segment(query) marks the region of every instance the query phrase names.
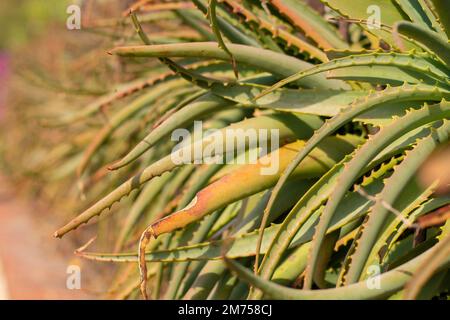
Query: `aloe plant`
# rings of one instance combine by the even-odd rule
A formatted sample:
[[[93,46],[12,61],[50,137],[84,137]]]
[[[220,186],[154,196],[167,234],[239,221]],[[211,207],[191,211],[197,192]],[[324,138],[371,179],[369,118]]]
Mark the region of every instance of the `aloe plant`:
[[[433,151],[450,139],[450,54],[448,13],[442,1],[377,1],[381,14],[378,28],[370,24],[368,9],[372,1],[322,0],[327,12],[324,16],[301,0],[245,1],[230,0],[184,1],[185,9],[167,6],[166,11],[151,12],[152,5],[135,4],[123,22],[124,29],[136,34],[124,44],[111,48],[108,54],[135,69],[134,78],[90,101],[85,107],[44,118],[45,124],[56,128],[70,143],[62,144],[34,166],[52,162],[58,164],[37,173],[57,186],[75,181],[85,199],[82,212],[56,231],[54,236],[60,238],[110,209],[115,218],[107,233],[114,240],[101,250],[77,251],[78,255],[87,259],[112,263],[117,267],[117,274],[111,286],[110,297],[135,298],[139,289],[145,298],[196,299],[398,299],[427,299],[449,295],[449,223],[445,216],[424,227],[419,221],[449,208],[450,195],[433,192],[441,186],[439,181],[424,183],[415,176]],[[171,133],[180,127],[194,133],[194,122],[200,120],[216,130],[278,130],[277,149],[280,165],[273,175],[261,175],[260,166],[253,164],[182,164],[173,162]],[[152,26],[160,22],[182,24],[197,36],[187,43],[177,31],[165,38],[154,33]],[[208,137],[184,146],[185,151],[208,144]],[[236,151],[224,144],[223,154]],[[342,21],[349,23],[348,29],[337,28]],[[126,265],[131,262],[139,265],[139,271]],[[192,155],[190,161],[201,160]]]

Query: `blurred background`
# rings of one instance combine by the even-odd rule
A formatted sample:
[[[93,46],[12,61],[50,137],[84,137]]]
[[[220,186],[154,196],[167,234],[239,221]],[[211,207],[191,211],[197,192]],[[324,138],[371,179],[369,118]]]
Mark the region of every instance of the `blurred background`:
[[[66,1],[51,0],[44,2],[36,0],[23,0],[19,1],[2,1],[0,4],[0,79],[1,87],[0,104],[1,108],[0,115],[4,116],[6,100],[6,80],[9,74],[10,59],[14,54],[14,52],[20,52],[20,47],[24,48],[29,41],[43,34],[50,24],[60,22],[61,24],[65,16]]]
[[[90,72],[98,57],[104,56],[111,43],[98,41],[106,38],[96,36],[94,32],[67,29],[66,22],[69,15],[66,11],[70,4],[79,4],[84,13],[82,17],[85,25],[92,17],[121,17],[121,12],[127,5],[127,1],[118,1],[10,0],[0,2],[0,299],[95,299],[104,289],[105,283],[92,281],[95,270],[95,264],[87,269],[73,254],[73,249],[85,239],[74,237],[65,242],[53,240],[52,233],[73,207],[69,197],[62,200],[58,190],[45,188],[46,183],[35,172],[42,170],[41,162],[44,156],[54,148],[60,137],[51,130],[41,130],[43,125],[36,120],[35,113],[45,110],[48,103],[75,104],[104,92],[109,84],[94,84],[92,92],[84,91],[83,75]],[[68,290],[67,283],[71,266],[81,266],[81,290]],[[94,49],[94,59],[90,65],[76,59]],[[105,64],[100,64],[98,72],[104,72]]]

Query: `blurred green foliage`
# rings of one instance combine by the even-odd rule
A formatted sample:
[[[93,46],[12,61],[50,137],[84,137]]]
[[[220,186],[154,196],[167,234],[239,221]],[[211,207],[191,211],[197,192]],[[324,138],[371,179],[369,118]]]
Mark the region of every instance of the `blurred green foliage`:
[[[24,43],[32,37],[37,35],[45,31],[47,25],[51,22],[56,22],[61,23],[61,27],[65,26],[64,20],[67,16],[66,9],[70,1],[66,0],[2,0],[0,3],[0,49],[10,49],[18,46]]]

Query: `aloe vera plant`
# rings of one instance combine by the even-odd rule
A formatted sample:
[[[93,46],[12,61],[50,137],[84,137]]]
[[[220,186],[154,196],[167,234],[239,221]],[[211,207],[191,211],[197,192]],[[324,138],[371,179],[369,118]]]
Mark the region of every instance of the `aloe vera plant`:
[[[368,11],[372,1],[322,0],[325,15],[300,0],[253,1],[249,0],[195,0],[180,2],[161,11],[150,11],[158,2],[144,6],[140,0],[128,10],[123,28],[135,36],[108,51],[109,57],[140,71],[129,80],[88,102],[85,107],[46,117],[42,122],[61,131],[66,141],[33,166],[55,186],[77,180],[78,192],[86,198],[79,213],[54,233],[59,238],[111,210],[108,234],[114,241],[100,249],[86,249],[76,253],[86,259],[112,263],[118,269],[108,297],[131,298],[141,292],[144,298],[193,299],[426,299],[449,296],[449,214],[424,227],[419,220],[449,208],[450,195],[435,193],[441,182],[437,180],[423,184],[416,174],[436,148],[450,141],[450,30],[448,11],[442,1],[378,0],[381,21],[375,27]],[[173,132],[179,128],[194,134],[196,120],[217,131],[277,130],[278,136],[266,138],[266,143],[280,146],[259,159],[264,162],[278,156],[279,166],[273,174],[261,175],[261,164],[205,163],[192,152],[189,164],[173,162]],[[180,24],[197,36],[187,41],[177,32],[161,38],[152,26],[162,22]],[[210,144],[207,135],[182,147],[184,153]],[[224,141],[219,156],[232,153],[234,161],[243,155]],[[342,21],[349,24],[348,29],[337,27]],[[139,264],[139,272],[126,263]],[[56,163],[50,169],[44,163]]]

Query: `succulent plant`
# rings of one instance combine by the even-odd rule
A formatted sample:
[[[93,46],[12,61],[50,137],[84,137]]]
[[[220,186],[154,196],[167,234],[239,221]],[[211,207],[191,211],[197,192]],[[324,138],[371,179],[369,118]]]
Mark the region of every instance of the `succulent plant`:
[[[136,35],[108,51],[131,70],[132,79],[92,101],[84,108],[44,119],[48,126],[56,126],[64,138],[74,142],[50,155],[60,165],[45,171],[55,176],[54,185],[78,182],[87,208],[55,232],[55,237],[62,237],[110,209],[116,218],[107,226],[109,243],[101,252],[78,251],[78,255],[91,260],[111,262],[117,265],[117,275],[111,287],[111,296],[135,298],[140,288],[144,297],[174,299],[424,299],[448,297],[450,254],[449,194],[435,193],[441,182],[418,179],[417,173],[435,150],[448,142],[450,131],[450,43],[450,22],[444,0],[382,0],[375,2],[381,19],[376,26],[370,18],[371,1],[324,0],[321,13],[300,0],[245,1],[229,0],[194,0],[171,3],[138,1],[121,25]],[[173,162],[171,133],[179,127],[194,132],[194,122],[202,119],[206,127],[220,130],[278,130],[278,145],[279,168],[273,175],[262,175],[257,164],[200,164],[182,164]],[[208,136],[184,146],[185,150],[208,145]],[[157,31],[160,24],[171,34],[160,36]],[[221,152],[234,154],[236,150],[225,147]],[[179,25],[192,32],[184,36]]]

